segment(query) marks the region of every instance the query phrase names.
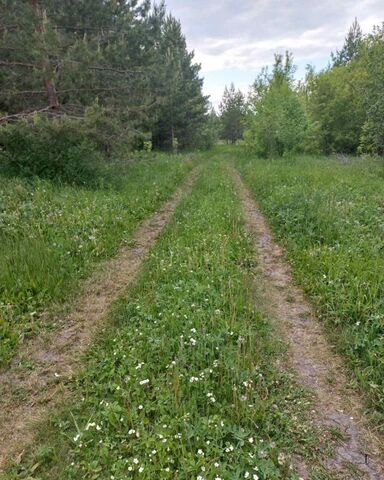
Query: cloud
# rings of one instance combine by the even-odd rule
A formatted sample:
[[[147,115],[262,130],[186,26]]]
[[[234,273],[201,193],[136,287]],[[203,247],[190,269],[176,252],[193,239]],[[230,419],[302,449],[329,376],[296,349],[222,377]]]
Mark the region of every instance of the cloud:
[[[247,71],[254,76],[256,70],[265,65],[273,63],[273,53],[288,50],[292,52],[298,64],[311,63],[322,68],[331,51],[341,47],[348,28],[356,16],[365,31],[370,31],[373,25],[384,21],[384,0],[319,0],[315,2],[307,0],[242,0],[235,2],[231,0],[220,0],[213,2],[205,0],[167,0],[168,8],[182,23],[189,47],[195,51],[196,60],[201,63],[203,75],[210,74],[210,89],[214,84],[212,74],[215,72],[232,71],[236,81],[236,71],[243,72]],[[219,73],[217,87],[223,87],[220,79],[224,76]]]

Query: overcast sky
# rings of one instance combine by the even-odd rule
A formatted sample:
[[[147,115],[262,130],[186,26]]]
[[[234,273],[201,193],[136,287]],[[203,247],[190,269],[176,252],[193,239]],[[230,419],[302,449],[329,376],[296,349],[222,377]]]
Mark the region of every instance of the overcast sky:
[[[202,74],[205,78],[205,92],[211,96],[211,100],[216,106],[222,95],[225,85],[232,81],[243,90],[247,91],[261,67],[271,63],[275,52],[292,51],[298,66],[298,76],[304,76],[305,66],[309,63],[320,69],[326,66],[330,57],[330,52],[341,46],[346,33],[356,16],[365,32],[370,31],[373,25],[384,22],[384,0],[236,0],[167,0],[167,6],[174,16],[181,20],[189,48],[195,50],[196,61],[202,64]]]

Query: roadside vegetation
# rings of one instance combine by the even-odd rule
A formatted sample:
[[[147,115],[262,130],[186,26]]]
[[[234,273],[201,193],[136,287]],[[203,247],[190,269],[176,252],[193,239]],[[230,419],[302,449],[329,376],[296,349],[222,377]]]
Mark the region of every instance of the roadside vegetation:
[[[63,185],[47,180],[0,177],[0,365],[4,365],[14,353],[20,341],[44,328],[49,328],[54,325],[40,319],[40,314],[51,306],[69,299],[78,289],[80,280],[88,276],[95,265],[102,260],[115,254],[119,247],[129,243],[134,228],[165,201],[190,171],[195,161],[189,156],[173,156],[158,154],[137,158],[130,162],[121,162],[109,166],[108,184],[91,189],[83,187]]]
[[[326,324],[334,342],[345,356],[354,372],[353,379],[366,394],[381,420],[377,425],[383,425],[384,380],[384,259],[383,255],[384,241],[383,209],[384,189],[384,164],[381,160],[354,158],[296,157],[268,160],[233,151],[233,157],[239,170],[271,223],[279,240],[286,246],[297,280],[317,306],[321,318]]]
[[[319,441],[308,421],[309,397],[295,385],[291,372],[281,370],[276,361],[284,356],[284,346],[256,304],[250,277],[254,263],[254,253],[244,229],[242,211],[226,166],[211,162],[205,169],[192,193],[178,208],[174,220],[153,251],[135,288],[119,301],[112,314],[114,324],[89,351],[87,367],[74,384],[71,404],[40,427],[39,440],[22,462],[9,470],[7,478],[72,479],[85,478],[100,479],[153,478],[170,479],[298,479],[292,466],[292,454],[321,456]]]
[[[305,78],[298,82],[292,53],[276,54],[272,68],[264,68],[251,86],[247,98],[233,86],[225,90],[221,107],[221,138],[231,143],[235,140],[243,139],[248,150],[255,155],[271,158],[295,153],[328,154],[332,153],[384,155],[384,102],[384,24],[374,27],[371,33],[364,35],[356,19],[351,27],[341,49],[331,54],[329,66],[318,72],[309,65]]]

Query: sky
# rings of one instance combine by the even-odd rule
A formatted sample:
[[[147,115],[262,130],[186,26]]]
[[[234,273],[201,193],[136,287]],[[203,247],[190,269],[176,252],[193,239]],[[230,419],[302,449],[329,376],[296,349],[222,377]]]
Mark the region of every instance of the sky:
[[[289,50],[294,56],[298,78],[303,78],[306,65],[311,64],[318,70],[328,66],[330,52],[342,47],[344,37],[356,17],[365,33],[372,30],[373,25],[381,24],[384,20],[384,0],[244,0],[166,0],[169,11],[180,20],[190,50],[195,50],[195,60],[202,65],[201,75],[205,78],[204,90],[214,105],[218,105],[226,85],[232,82],[246,93],[262,66],[273,64],[273,53]]]

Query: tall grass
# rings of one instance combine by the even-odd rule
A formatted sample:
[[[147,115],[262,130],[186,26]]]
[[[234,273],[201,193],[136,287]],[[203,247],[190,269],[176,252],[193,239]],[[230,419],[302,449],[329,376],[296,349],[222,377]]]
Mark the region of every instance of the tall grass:
[[[368,393],[371,403],[380,414],[384,416],[384,166],[381,161],[369,159],[348,159],[341,162],[337,159],[325,158],[299,157],[276,160],[265,160],[249,157],[233,151],[239,169],[271,223],[278,238],[285,244],[297,279],[315,303],[335,342],[348,359],[357,383]]]
[[[49,181],[0,178],[0,366],[9,360],[23,337],[37,332],[42,325],[38,315],[53,303],[60,303],[67,299],[75,292],[80,280],[88,275],[96,263],[114,254],[121,245],[129,242],[133,230],[140,221],[151,213],[166,199],[192,168],[193,162],[181,156],[173,157],[163,155],[129,163],[121,163],[111,168],[111,185],[91,190],[79,187],[61,186]]]

